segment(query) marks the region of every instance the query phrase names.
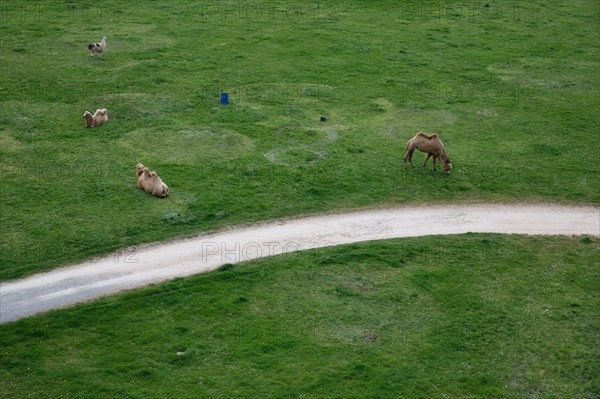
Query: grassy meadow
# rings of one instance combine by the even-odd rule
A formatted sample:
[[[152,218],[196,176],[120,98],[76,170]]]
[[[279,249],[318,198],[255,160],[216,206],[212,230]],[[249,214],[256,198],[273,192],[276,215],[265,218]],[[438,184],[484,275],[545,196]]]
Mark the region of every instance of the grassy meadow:
[[[600,27],[600,3],[594,0],[477,1],[270,1],[266,2],[100,1],[86,3],[1,1],[0,12],[0,282],[19,278],[131,246],[277,218],[366,207],[483,201],[600,204]],[[249,262],[0,325],[0,398],[502,398],[597,398],[600,394],[599,311],[599,238],[465,234],[374,242],[317,250]],[[439,133],[455,168],[449,176],[419,167],[425,156],[416,152],[412,169],[402,164],[407,142],[419,130]],[[161,200],[135,189],[135,165],[140,161],[156,171],[170,188],[171,197]],[[88,130],[81,114],[107,107],[109,123]],[[109,37],[104,60],[90,60],[86,45],[103,37]],[[229,92],[229,105],[219,105],[219,93]]]
[[[600,325],[598,238],[523,237],[486,234],[469,234],[459,236],[404,239],[328,248],[222,267],[215,271],[146,288],[3,325],[0,336],[0,395],[4,398],[211,398],[503,398],[596,398],[600,394],[598,333]]]
[[[599,5],[596,1],[472,2],[462,8],[459,3],[379,1],[321,2],[217,2],[149,1],[76,3],[3,1],[2,6],[0,78],[0,220],[2,227],[0,280],[13,279],[128,246],[262,220],[350,208],[412,203],[487,200],[598,203],[599,199],[598,32]],[[449,178],[419,167],[425,155],[415,154],[415,169],[404,170],[402,162],[407,140],[420,130],[439,132],[455,167]],[[142,162],[158,172],[171,189],[171,197],[161,201],[135,189],[135,163]],[[110,123],[93,129],[84,128],[83,111],[108,108]],[[109,38],[103,61],[90,60],[86,45],[105,36]],[[229,92],[230,105],[219,105],[219,92]]]

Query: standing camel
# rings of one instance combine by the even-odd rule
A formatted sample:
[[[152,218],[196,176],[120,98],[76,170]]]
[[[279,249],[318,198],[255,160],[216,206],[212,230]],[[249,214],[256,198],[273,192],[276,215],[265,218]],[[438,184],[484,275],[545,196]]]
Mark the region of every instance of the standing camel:
[[[445,173],[449,175],[452,165],[445,151],[443,144],[436,133],[430,135],[420,132],[407,142],[407,151],[404,157],[404,162],[409,162],[414,167],[412,163],[412,156],[415,149],[417,149],[428,154],[423,165],[424,168],[429,157],[433,157],[433,169],[435,172],[435,161],[439,158],[440,162],[443,166]]]

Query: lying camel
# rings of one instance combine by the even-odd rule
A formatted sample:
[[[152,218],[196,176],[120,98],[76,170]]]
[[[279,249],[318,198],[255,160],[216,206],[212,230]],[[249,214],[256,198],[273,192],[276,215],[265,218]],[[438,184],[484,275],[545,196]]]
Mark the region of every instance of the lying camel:
[[[93,115],[88,111],[84,111],[83,117],[86,121],[86,126],[91,127],[98,126],[108,121],[107,109],[97,109]]]
[[[169,189],[167,185],[163,183],[159,176],[153,171],[143,165],[143,164],[139,163],[137,165],[137,188],[142,189],[147,192],[155,196],[163,198],[169,196]]]
[[[416,148],[423,152],[427,152],[427,156],[423,165],[425,167],[427,160],[433,156],[433,169],[435,172],[435,162],[438,157],[443,166],[446,174],[449,174],[452,167],[450,159],[448,158],[443,145],[436,132],[430,135],[420,132],[407,142],[407,151],[404,160],[405,164],[408,160],[412,167],[412,155]]]

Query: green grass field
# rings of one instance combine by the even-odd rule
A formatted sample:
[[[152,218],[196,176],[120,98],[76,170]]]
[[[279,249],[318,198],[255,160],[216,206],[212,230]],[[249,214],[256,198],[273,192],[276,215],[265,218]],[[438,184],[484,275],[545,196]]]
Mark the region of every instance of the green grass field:
[[[3,398],[235,398],[517,398],[596,398],[600,394],[598,334],[600,322],[598,238],[554,238],[468,234],[463,236],[415,238],[330,248],[224,267],[218,270],[22,320],[0,327],[0,393]]]
[[[597,1],[489,2],[474,2],[464,9],[454,4],[387,1],[224,3],[95,2],[85,5],[57,2],[2,2],[0,136],[2,253],[4,260],[0,280],[12,279],[125,247],[255,221],[319,212],[385,204],[486,200],[513,201],[540,200],[598,204],[599,128],[598,26],[599,8]],[[404,172],[402,161],[407,141],[418,131],[438,131],[455,166],[450,179],[420,167]],[[142,162],[156,170],[171,189],[171,197],[161,202],[135,189],[135,163]],[[109,111],[110,123],[95,129],[84,128],[83,111],[106,107]],[[109,36],[104,61],[89,61],[87,43]],[[219,91],[230,92],[231,105],[219,106]],[[416,165],[423,161],[423,154],[415,155]]]
[[[26,276],[138,244],[181,237],[257,221],[355,208],[424,203],[540,201],[600,205],[600,3],[593,1],[332,1],[204,2],[135,0],[127,2],[2,1],[0,10],[0,282]],[[598,335],[600,243],[597,238],[531,237],[470,234],[360,244],[259,260],[0,325],[0,397],[5,398],[289,398],[596,398],[600,396]],[[418,130],[439,132],[455,168],[450,176],[420,168],[424,154],[414,155],[415,169],[402,166],[406,143]],[[140,161],[156,171],[170,187],[171,197],[161,201],[135,188],[135,165]],[[110,123],[93,129],[85,128],[82,113],[107,107]],[[109,37],[104,61],[90,60],[86,44]],[[230,105],[219,105],[221,91],[229,92]]]

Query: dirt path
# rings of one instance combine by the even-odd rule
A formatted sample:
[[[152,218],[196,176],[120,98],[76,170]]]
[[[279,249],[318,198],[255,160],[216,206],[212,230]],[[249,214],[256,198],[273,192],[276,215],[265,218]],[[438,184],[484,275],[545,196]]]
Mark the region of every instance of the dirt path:
[[[96,260],[36,275],[20,280],[0,284],[0,324],[52,309],[63,307],[113,293],[179,277],[213,270],[226,263],[233,263],[295,251],[373,240],[430,235],[459,234],[469,232],[481,232],[550,235],[600,235],[600,208],[550,205],[511,205],[482,204],[420,207],[407,207],[318,216],[286,221],[268,223],[164,244],[153,245],[125,251]]]

